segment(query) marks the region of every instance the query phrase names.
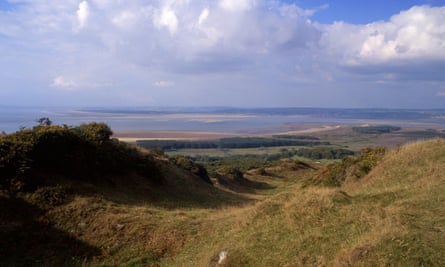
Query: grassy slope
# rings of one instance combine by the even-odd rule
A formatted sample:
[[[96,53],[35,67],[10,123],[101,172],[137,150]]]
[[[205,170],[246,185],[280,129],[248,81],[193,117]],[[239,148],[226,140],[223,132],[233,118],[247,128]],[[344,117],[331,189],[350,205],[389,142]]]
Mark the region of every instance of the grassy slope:
[[[320,170],[293,168],[287,164],[266,169],[268,175],[262,176],[253,171],[244,176],[249,180],[268,185],[248,188],[235,188],[231,191],[210,186],[165,163],[163,167],[166,174],[167,183],[160,188],[144,187],[143,182],[131,188],[117,184],[118,190],[111,188],[96,194],[93,187],[88,194],[76,195],[71,202],[45,211],[36,217],[39,225],[49,221],[52,230],[63,234],[66,240],[82,244],[78,254],[54,246],[59,255],[48,255],[42,252],[26,262],[45,256],[48,264],[58,264],[105,266],[216,266],[219,252],[228,251],[227,257],[221,266],[299,266],[303,265],[352,266],[386,265],[401,266],[444,266],[445,235],[445,140],[432,140],[405,146],[391,153],[367,176],[360,181],[347,184],[340,188],[331,188],[307,186],[308,182]],[[90,250],[90,258],[84,259],[84,250]],[[4,233],[8,231],[4,224],[0,230]],[[127,181],[138,183],[136,178]],[[10,228],[18,227],[11,223]]]
[[[295,266],[307,265],[366,266],[372,265],[421,266],[444,266],[445,238],[445,158],[445,143],[442,139],[431,141],[411,144],[389,154],[383,162],[367,177],[362,181],[346,185],[340,189],[313,187],[300,188],[298,183],[292,183],[285,188],[257,203],[242,210],[237,209],[218,219],[219,229],[226,226],[227,232],[217,232],[205,237],[202,242],[213,246],[203,250],[203,245],[192,246],[193,250],[177,255],[168,265],[178,265],[187,266],[188,260],[196,260],[200,266],[207,266],[211,250],[215,254],[219,250],[227,250],[229,254],[225,266]]]

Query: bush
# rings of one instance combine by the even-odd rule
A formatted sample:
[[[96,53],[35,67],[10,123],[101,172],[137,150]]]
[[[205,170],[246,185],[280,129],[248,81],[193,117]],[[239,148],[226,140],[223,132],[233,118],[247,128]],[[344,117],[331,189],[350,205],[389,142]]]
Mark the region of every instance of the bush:
[[[41,184],[38,178],[41,174],[55,173],[71,179],[95,179],[106,175],[125,174],[135,172],[155,182],[161,182],[162,176],[150,155],[143,154],[137,149],[115,139],[110,139],[112,131],[106,124],[93,122],[74,127],[52,125],[44,126],[37,126],[32,129],[24,129],[12,134],[0,136],[0,185],[11,193]]]
[[[217,170],[216,173],[220,175],[228,178],[234,181],[238,181],[239,182],[244,180],[244,177],[243,172],[236,168],[232,167],[224,167]]]
[[[78,126],[73,129],[77,134],[80,137],[85,140],[99,145],[104,143],[105,142],[109,141],[113,133],[112,131],[107,124],[103,123],[92,122],[87,124],[82,124]]]
[[[43,209],[58,206],[66,203],[69,199],[71,189],[67,188],[59,185],[57,186],[51,186],[43,187],[38,189],[32,194],[31,194],[29,198],[31,203],[38,206]]]
[[[175,165],[176,165],[186,170],[199,177],[204,181],[211,184],[212,183],[209,177],[207,170],[204,166],[184,157],[180,156],[177,157],[172,159]]]
[[[315,183],[321,183],[328,186],[340,186],[346,179],[351,178],[358,179],[364,176],[370,172],[386,154],[387,150],[382,147],[378,147],[374,148],[366,148],[362,149],[358,156],[344,158],[341,162],[336,162],[328,165],[327,169],[318,175],[315,180]]]

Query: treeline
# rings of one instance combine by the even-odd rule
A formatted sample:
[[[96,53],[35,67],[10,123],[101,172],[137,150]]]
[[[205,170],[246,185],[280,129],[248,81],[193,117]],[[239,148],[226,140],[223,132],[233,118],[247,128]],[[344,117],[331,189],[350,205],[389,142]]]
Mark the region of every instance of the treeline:
[[[354,127],[351,129],[355,132],[363,134],[379,134],[388,133],[396,131],[398,131],[402,128],[397,126],[383,125],[379,125],[381,126],[366,126]]]
[[[162,176],[152,160],[152,156],[142,153],[134,147],[111,138],[112,131],[106,124],[94,122],[73,127],[52,125],[49,121],[39,121],[39,125],[31,129],[23,129],[15,133],[0,136],[0,187],[11,192],[19,191],[27,187],[32,187],[41,183],[40,178],[54,175],[79,180],[92,180],[109,175],[118,175],[132,173],[137,173],[155,182],[161,182]]]
[[[227,161],[232,161],[235,165],[238,160],[239,161],[251,160],[256,163],[261,162],[267,162],[291,158],[296,156],[310,159],[315,160],[320,160],[325,159],[329,160],[342,159],[348,156],[354,155],[356,153],[350,150],[338,148],[322,147],[318,147],[314,148],[288,149],[283,148],[277,153],[267,154],[263,155],[253,154],[236,155],[220,157],[218,156],[203,156],[199,155],[195,156],[188,156],[186,157],[194,161],[206,163],[210,162]]]
[[[163,150],[167,150],[188,149],[202,149],[219,148],[218,143],[214,141],[198,141],[178,140],[136,140],[137,147],[138,146],[149,149],[153,149],[155,148]]]
[[[243,148],[274,147],[281,146],[306,146],[329,145],[329,142],[325,142],[310,140],[311,141],[301,140],[293,140],[274,138],[250,137],[235,137],[231,138],[224,138],[217,140],[196,141],[182,140],[138,140],[136,145],[146,148],[159,148],[165,150],[173,150],[190,148],[195,149],[222,148],[220,149],[231,148],[229,149]]]
[[[316,160],[325,159],[342,159],[348,156],[354,155],[355,153],[356,152],[350,150],[337,148],[321,147],[319,148],[310,148],[312,149],[302,148],[295,151],[295,155],[302,157],[303,157]]]

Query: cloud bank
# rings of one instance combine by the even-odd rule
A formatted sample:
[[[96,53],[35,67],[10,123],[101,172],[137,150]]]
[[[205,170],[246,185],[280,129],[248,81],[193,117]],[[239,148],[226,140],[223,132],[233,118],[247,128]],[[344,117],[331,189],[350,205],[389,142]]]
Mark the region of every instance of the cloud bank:
[[[0,76],[5,85],[0,97],[32,103],[32,97],[18,99],[25,87],[30,96],[37,94],[50,94],[54,88],[70,88],[68,95],[53,96],[51,101],[64,104],[96,103],[100,105],[132,105],[132,99],[149,99],[148,105],[188,105],[277,106],[338,106],[439,107],[443,99],[441,94],[445,89],[445,7],[415,6],[392,16],[388,20],[359,25],[338,22],[322,24],[310,18],[318,9],[306,9],[287,2],[267,0],[224,0],[214,1],[160,0],[156,1],[70,0],[60,2],[23,0],[10,2],[10,11],[0,11],[0,52],[5,56],[0,63]],[[323,12],[330,11],[326,4]]]

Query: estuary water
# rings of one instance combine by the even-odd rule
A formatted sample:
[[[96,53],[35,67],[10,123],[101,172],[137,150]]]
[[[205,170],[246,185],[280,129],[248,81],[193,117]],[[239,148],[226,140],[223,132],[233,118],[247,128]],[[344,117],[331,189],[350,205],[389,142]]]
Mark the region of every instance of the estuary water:
[[[55,124],[72,126],[94,121],[107,123],[115,131],[127,130],[172,131],[202,131],[236,133],[265,133],[274,129],[292,130],[298,128],[298,125],[323,124],[331,125],[338,124],[389,124],[401,126],[414,125],[430,125],[434,127],[445,127],[445,110],[409,110],[375,109],[335,109],[313,108],[257,108],[251,109],[229,108],[101,108],[68,108],[18,107],[0,107],[0,132],[12,133],[22,128],[29,128],[37,125],[37,119],[47,117]]]

